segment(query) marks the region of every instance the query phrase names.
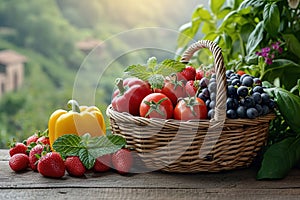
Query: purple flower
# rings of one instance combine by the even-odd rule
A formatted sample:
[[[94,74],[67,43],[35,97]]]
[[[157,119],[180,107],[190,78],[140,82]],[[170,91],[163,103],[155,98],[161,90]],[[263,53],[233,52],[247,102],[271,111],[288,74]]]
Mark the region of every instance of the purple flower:
[[[272,58],[265,58],[265,62],[267,65],[271,65],[273,63]]]
[[[270,47],[264,47],[266,48],[262,48],[262,53],[269,53],[270,51]]]

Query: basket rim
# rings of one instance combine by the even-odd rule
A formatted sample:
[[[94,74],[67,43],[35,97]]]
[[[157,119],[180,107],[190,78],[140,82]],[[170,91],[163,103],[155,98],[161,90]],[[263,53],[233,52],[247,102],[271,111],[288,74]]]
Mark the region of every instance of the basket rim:
[[[155,123],[163,123],[182,124],[186,124],[203,123],[203,124],[207,123],[207,124],[211,123],[214,119],[194,119],[185,121],[181,120],[171,119],[151,118],[147,118],[139,116],[134,116],[126,112],[120,112],[116,111],[113,109],[111,104],[107,107],[106,111],[106,115],[111,118],[113,114],[114,115],[117,115],[123,117],[124,119],[138,121],[142,121],[150,123],[150,122]],[[226,117],[224,124],[238,124],[236,123],[245,124],[254,123],[256,122],[269,121],[273,120],[276,116],[275,112],[271,112],[267,114],[256,118],[255,119],[243,118],[231,119]]]

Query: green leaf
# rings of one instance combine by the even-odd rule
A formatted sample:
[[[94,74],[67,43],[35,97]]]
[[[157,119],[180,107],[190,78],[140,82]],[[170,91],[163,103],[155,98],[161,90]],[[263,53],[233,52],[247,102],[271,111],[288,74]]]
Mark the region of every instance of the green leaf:
[[[78,152],[83,148],[85,148],[79,143],[81,142],[81,138],[79,136],[72,134],[65,134],[56,139],[52,146],[55,151],[65,156],[73,156],[78,155]]]
[[[300,159],[300,137],[297,138],[293,137],[288,137],[290,138],[286,138],[279,142],[272,145],[265,153],[263,157],[262,165],[257,175],[257,179],[261,180],[262,179],[281,179],[285,177],[291,169],[291,168],[295,166],[296,164]]]
[[[148,68],[153,70],[154,72],[156,65],[157,67],[157,61],[156,57],[152,57],[148,59],[147,64]]]
[[[151,72],[149,72],[147,66],[139,65],[139,64],[137,65],[132,65],[127,67],[124,71],[127,75],[136,77],[142,80],[147,80],[151,74]]]
[[[253,9],[260,8],[262,6],[264,6],[265,2],[264,0],[245,0],[240,4],[239,9],[239,10],[250,7],[255,8]]]
[[[222,6],[225,2],[225,0],[210,0],[209,3],[211,11],[216,15],[220,12]]]
[[[253,31],[250,35],[248,39],[247,45],[246,48],[248,54],[250,54],[254,52],[254,51],[258,46],[263,39],[264,28],[264,22],[262,21],[258,23]]]
[[[167,76],[173,73],[179,72],[183,70],[186,67],[185,64],[182,63],[178,61],[169,59],[167,59],[163,61],[160,64],[158,69],[157,70],[157,74],[161,74],[165,76]]]
[[[300,65],[290,60],[284,59],[274,59],[272,65],[267,65],[261,77],[261,79],[266,80],[273,83],[277,78],[279,78],[282,85],[281,86],[288,90],[295,86],[300,76]]]
[[[92,155],[89,151],[88,149],[84,148],[82,150],[81,148],[78,154],[79,158],[83,164],[87,169],[91,169],[94,166],[96,158],[93,156]]]
[[[269,34],[273,37],[275,37],[278,33],[278,32],[280,25],[280,13],[278,7],[276,3],[267,3],[264,8],[263,15],[264,27]]]
[[[288,50],[289,51],[293,53],[295,55],[300,59],[300,43],[296,36],[293,34],[283,34],[283,37],[286,43]]]
[[[101,136],[93,138],[92,138],[87,146],[87,149],[90,154],[91,155],[95,158],[96,158],[103,155],[113,153],[120,149],[126,145],[126,141],[122,136],[116,135],[109,135],[107,136]]]
[[[273,96],[276,103],[281,114],[292,130],[296,133],[300,135],[300,125],[299,121],[300,117],[300,97],[295,95],[288,91],[282,88],[277,87],[269,89],[266,89],[266,93],[267,92]]]
[[[209,11],[202,6],[204,5],[201,5],[197,7],[193,13],[192,16],[191,22],[187,23],[182,26],[181,26],[179,30],[180,32],[179,36],[177,40],[177,44],[178,48],[183,47],[184,47],[194,38],[197,33],[202,22],[212,20],[212,17]]]

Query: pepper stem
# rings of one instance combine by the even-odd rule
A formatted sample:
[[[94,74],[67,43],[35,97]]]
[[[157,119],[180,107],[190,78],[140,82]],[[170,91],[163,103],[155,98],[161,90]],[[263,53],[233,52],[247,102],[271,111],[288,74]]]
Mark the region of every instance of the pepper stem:
[[[80,110],[78,102],[75,100],[69,100],[67,104],[68,108],[72,110],[73,112],[77,112],[80,113]]]
[[[115,83],[119,90],[119,94],[122,95],[124,94],[125,90],[124,86],[123,85],[123,79],[121,78],[117,78],[115,82]]]

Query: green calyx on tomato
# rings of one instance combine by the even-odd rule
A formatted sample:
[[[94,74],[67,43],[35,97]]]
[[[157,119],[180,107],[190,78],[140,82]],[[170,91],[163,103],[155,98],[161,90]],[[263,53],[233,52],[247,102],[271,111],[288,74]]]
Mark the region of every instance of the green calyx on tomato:
[[[146,101],[146,100],[142,102],[144,103],[150,107],[150,108],[146,114],[145,117],[148,117],[150,114],[151,113],[154,111],[155,111],[161,115],[161,116],[165,117],[165,113],[164,113],[160,110],[160,106],[162,102],[168,99],[169,98],[164,98],[160,99],[158,102],[152,101],[154,100],[148,101]]]
[[[188,97],[180,99],[177,104],[175,108],[173,113],[174,119],[181,120],[201,119],[207,119],[207,109],[206,105],[203,100],[197,97],[193,96],[194,97]]]
[[[172,74],[174,75],[171,75],[170,79],[166,80],[165,83],[164,87],[163,87],[161,92],[167,96],[172,102],[174,107],[177,103],[177,99],[186,97],[186,94],[185,87],[182,81],[178,81],[177,75],[176,74]]]
[[[154,118],[168,119],[172,118],[173,114],[173,105],[171,101],[165,94],[159,93],[154,93],[147,95],[142,101],[140,105],[140,115],[141,117]]]

